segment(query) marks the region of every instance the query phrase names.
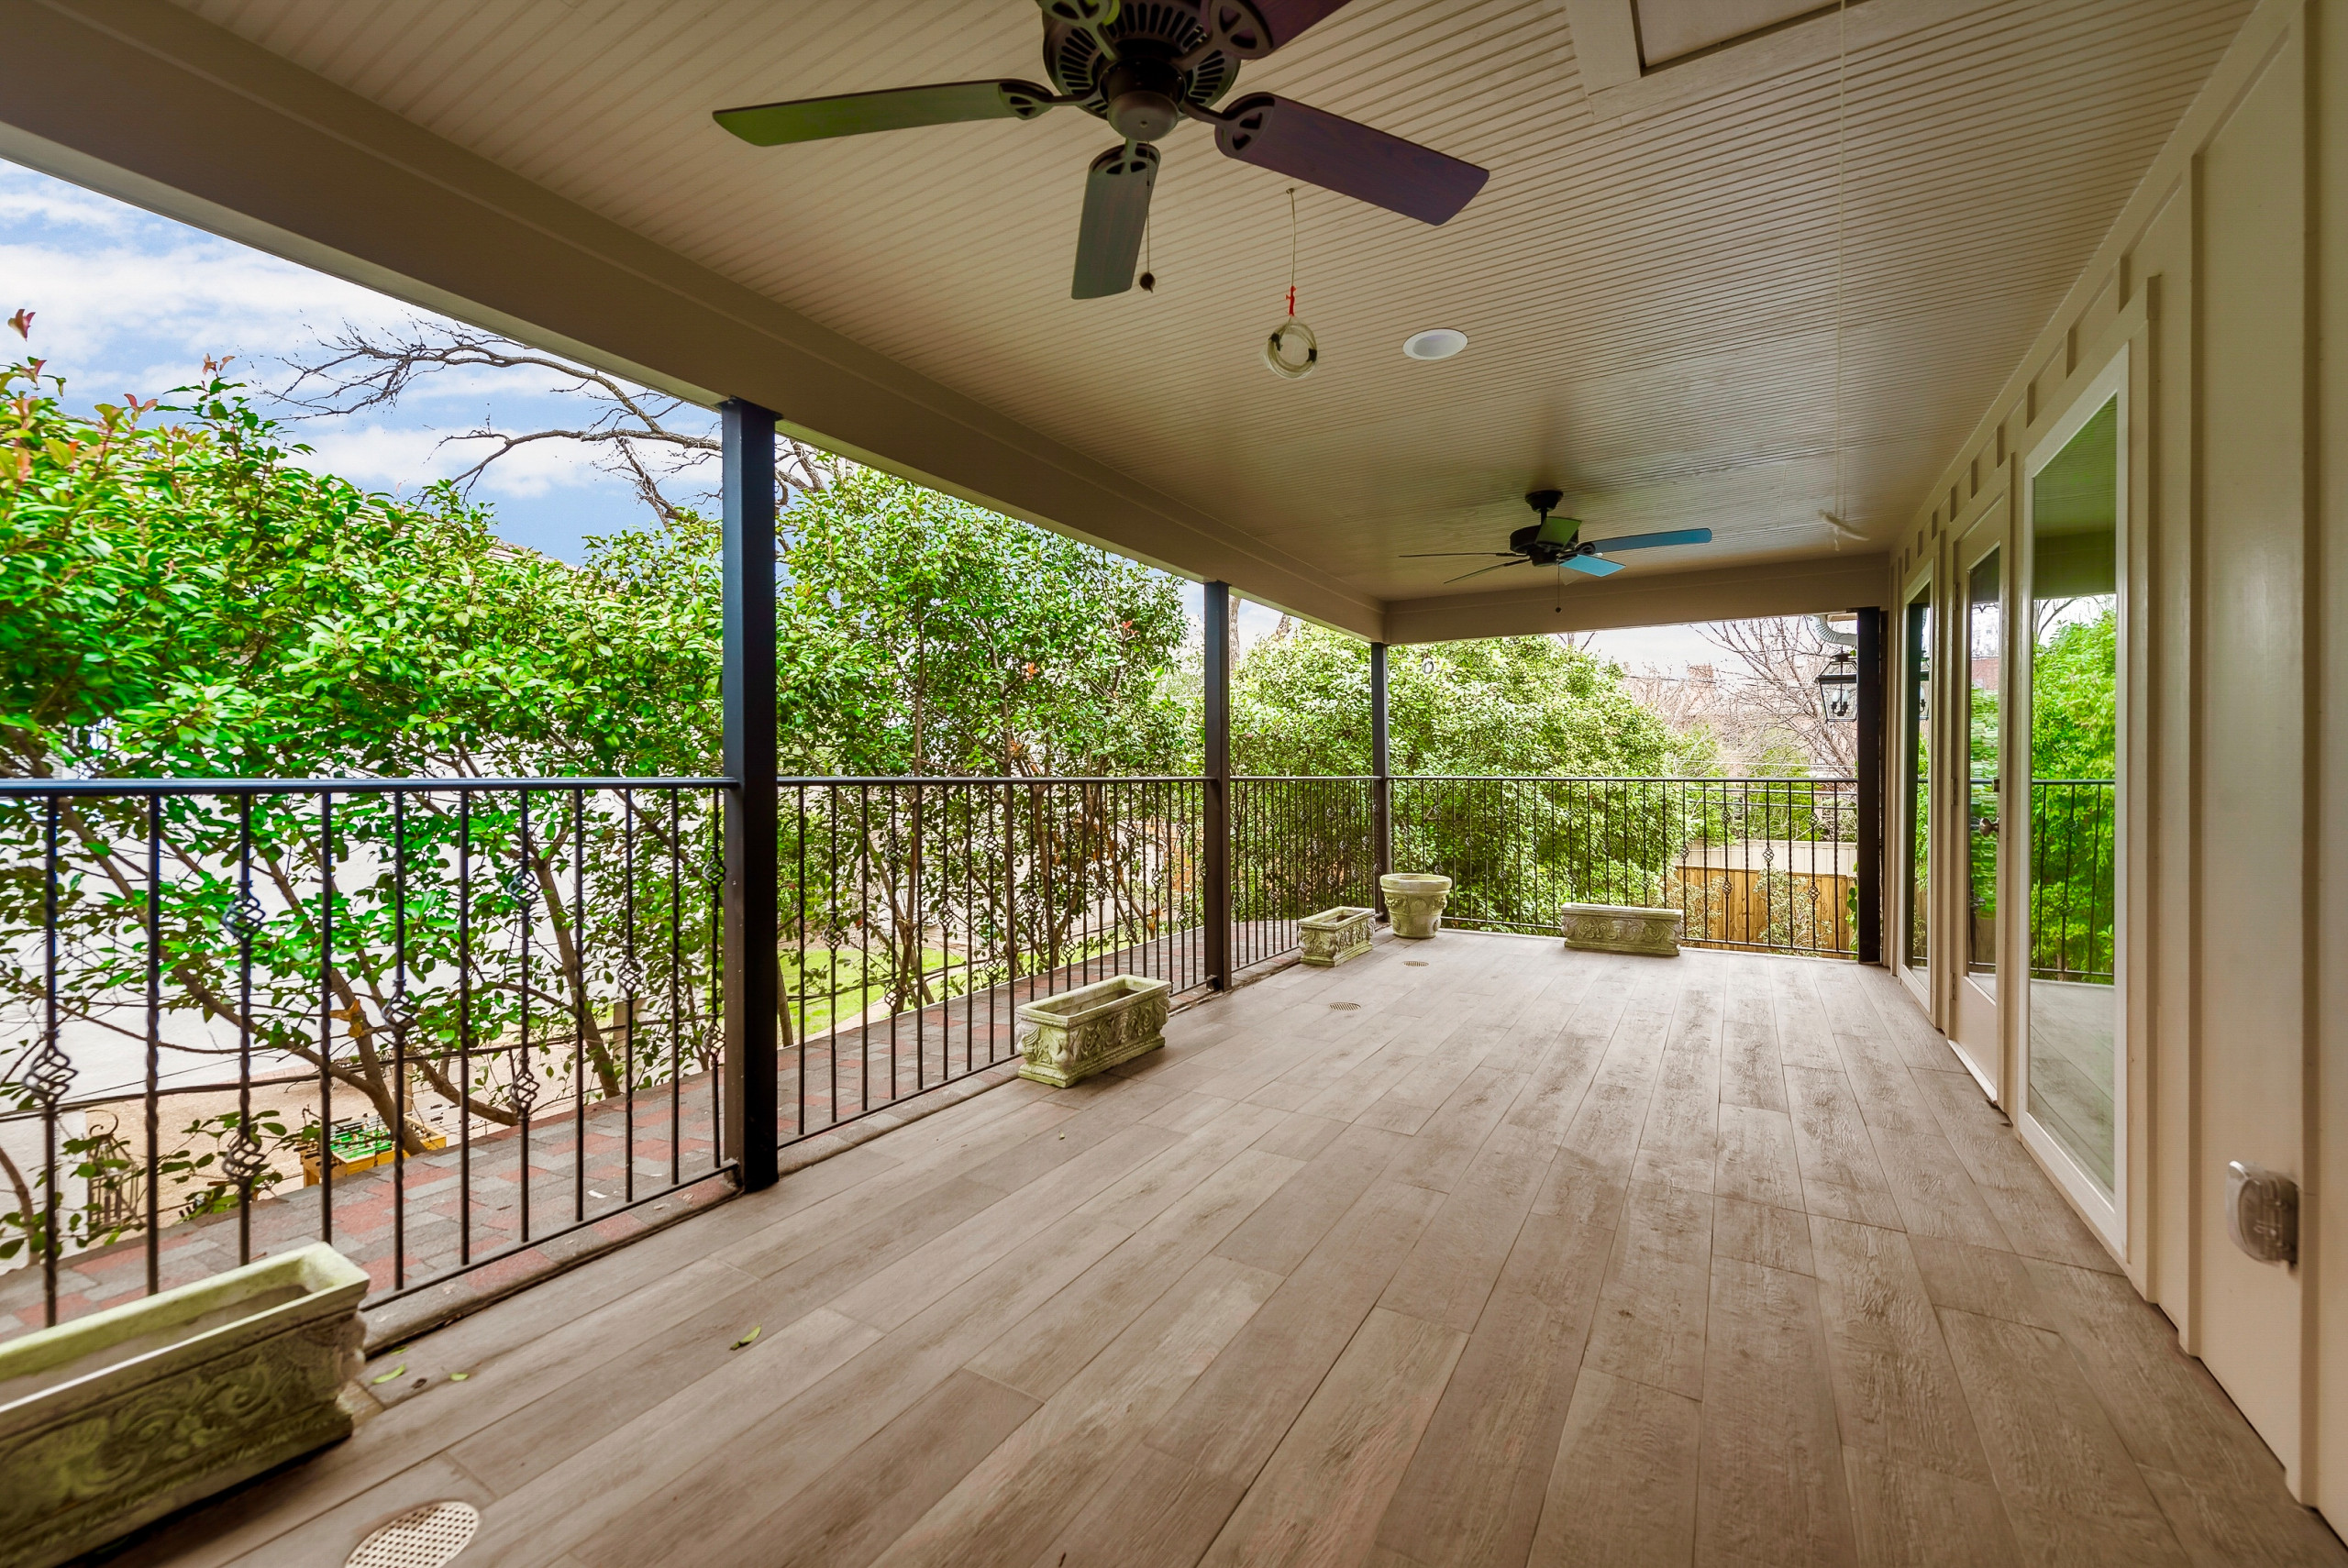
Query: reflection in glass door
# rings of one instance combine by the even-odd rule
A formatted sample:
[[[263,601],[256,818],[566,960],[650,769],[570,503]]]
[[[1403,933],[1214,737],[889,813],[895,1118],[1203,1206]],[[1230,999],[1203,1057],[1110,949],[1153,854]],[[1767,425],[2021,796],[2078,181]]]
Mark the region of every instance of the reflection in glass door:
[[[2029,727],[2027,1107],[2031,1119],[2082,1168],[2107,1199],[2114,1194],[2116,1155],[2118,632],[2119,405],[2116,397],[2104,403],[2031,479],[2031,646]]]
[[[1920,977],[1926,973],[1929,948],[1931,673],[1932,620],[1931,586],[1927,582],[1910,601],[1904,610],[1902,669],[1906,689],[1902,704],[1905,814],[1908,824],[1907,845],[1908,887],[1901,954],[1904,966]]]
[[[1999,777],[2000,719],[1999,708],[2003,630],[1999,550],[1992,549],[1973,567],[1967,580],[1966,633],[1969,664],[1966,712],[1969,757],[1967,790],[1967,917],[1966,971],[1986,994],[1995,997],[1999,962],[1998,897],[1999,862]]]

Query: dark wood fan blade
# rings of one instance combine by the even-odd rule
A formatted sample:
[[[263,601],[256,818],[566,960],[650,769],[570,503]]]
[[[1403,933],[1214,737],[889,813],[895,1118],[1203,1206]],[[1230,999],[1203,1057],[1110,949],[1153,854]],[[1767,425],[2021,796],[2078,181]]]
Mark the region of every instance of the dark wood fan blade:
[[[1405,553],[1398,558],[1515,558],[1518,552],[1505,551],[1501,552],[1425,552]]]
[[[1214,21],[1221,24],[1217,29],[1234,53],[1244,59],[1258,58],[1284,46],[1308,28],[1342,8],[1349,0],[1216,0]]]
[[[1278,95],[1264,94],[1243,98],[1215,122],[1218,146],[1228,156],[1435,225],[1448,221],[1474,197],[1490,177],[1485,170],[1394,136]]]
[[[743,139],[761,147],[911,127],[1004,117],[1032,120],[1058,101],[1049,88],[1016,80],[993,80],[894,89],[725,109],[714,113],[715,123]]]
[[[1503,562],[1499,565],[1481,569],[1446,580],[1446,585],[1468,580],[1493,570],[1503,569],[1507,567],[1529,563],[1525,558],[1518,558]]]
[[[1131,289],[1159,162],[1157,149],[1145,142],[1111,149],[1095,159],[1089,169],[1071,293],[1072,298],[1090,299],[1122,293]]]

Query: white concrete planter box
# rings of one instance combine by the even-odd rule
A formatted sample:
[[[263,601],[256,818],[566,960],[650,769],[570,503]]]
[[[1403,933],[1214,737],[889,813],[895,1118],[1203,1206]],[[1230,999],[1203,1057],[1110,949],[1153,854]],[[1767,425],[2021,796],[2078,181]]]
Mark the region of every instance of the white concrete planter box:
[[[1387,907],[1390,926],[1396,937],[1415,940],[1432,938],[1441,927],[1441,914],[1452,885],[1450,878],[1434,874],[1390,873],[1380,877],[1380,889]]]
[[[1679,910],[1592,904],[1567,904],[1562,910],[1564,942],[1567,948],[1665,956],[1677,956],[1683,916]]]
[[[338,1396],[360,1373],[363,1328],[357,1310],[370,1277],[329,1246],[321,1242],[0,1344],[0,1568],[47,1568],[112,1540],[138,1526],[349,1434],[353,1419]]]
[[[1301,963],[1315,966],[1335,966],[1370,951],[1374,909],[1341,906],[1303,918],[1300,922]]]
[[[1021,1061],[1019,1076],[1064,1088],[1162,1046],[1170,989],[1166,980],[1138,976],[1119,976],[1019,1007]]]

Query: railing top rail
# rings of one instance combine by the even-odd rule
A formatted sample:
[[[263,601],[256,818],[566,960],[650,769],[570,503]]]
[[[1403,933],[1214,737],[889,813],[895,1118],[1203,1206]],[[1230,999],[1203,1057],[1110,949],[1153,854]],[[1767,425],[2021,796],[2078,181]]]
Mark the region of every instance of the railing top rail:
[[[458,791],[693,789],[727,787],[736,782],[728,777],[594,777],[510,778],[433,777],[390,778],[0,778],[0,797],[72,795],[358,794],[436,791]]]
[[[351,794],[462,791],[696,789],[732,788],[735,778],[714,776],[584,776],[258,778],[0,778],[0,797],[70,795]],[[1048,786],[1120,784],[1204,784],[1205,775],[1025,776],[898,775],[894,776],[788,776],[777,779],[778,788],[909,786]],[[1520,782],[1523,783],[1853,786],[1856,779],[1845,777],[1753,777],[1397,774],[1389,777],[1397,783]],[[1375,783],[1375,775],[1233,775],[1233,783]],[[2112,779],[2035,779],[2041,783],[2111,784]]]
[[[1207,782],[1205,775],[1122,775],[1102,776],[1063,775],[1023,776],[1019,775],[944,776],[918,775],[865,776],[822,775],[779,778],[778,787],[948,785],[969,786],[1028,785],[1032,786],[1154,783],[1195,784]]]
[[[1678,784],[1722,785],[1726,784],[1805,786],[1830,785],[1844,786],[1855,785],[1856,780],[1851,777],[1721,776],[1714,777],[1672,776],[1439,775],[1397,774],[1390,776],[1395,782],[1514,782]]]

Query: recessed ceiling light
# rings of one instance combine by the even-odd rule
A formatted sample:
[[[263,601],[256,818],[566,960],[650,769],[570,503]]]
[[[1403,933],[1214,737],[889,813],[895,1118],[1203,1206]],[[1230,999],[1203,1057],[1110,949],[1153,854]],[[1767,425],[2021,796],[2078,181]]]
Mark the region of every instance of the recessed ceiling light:
[[[1406,356],[1419,360],[1439,360],[1456,355],[1468,346],[1468,337],[1463,332],[1447,328],[1436,328],[1421,331],[1407,338],[1401,348]]]

